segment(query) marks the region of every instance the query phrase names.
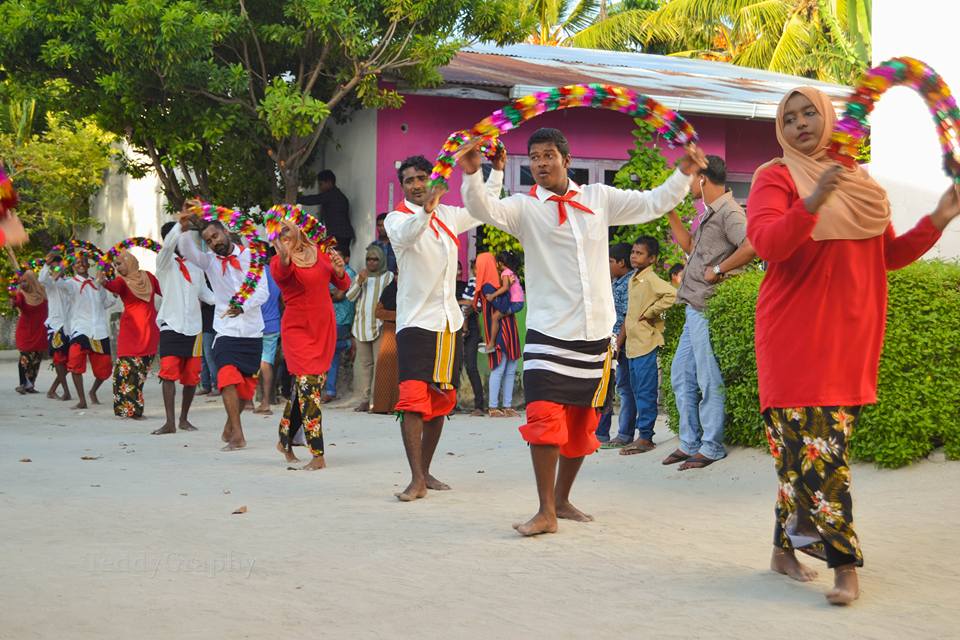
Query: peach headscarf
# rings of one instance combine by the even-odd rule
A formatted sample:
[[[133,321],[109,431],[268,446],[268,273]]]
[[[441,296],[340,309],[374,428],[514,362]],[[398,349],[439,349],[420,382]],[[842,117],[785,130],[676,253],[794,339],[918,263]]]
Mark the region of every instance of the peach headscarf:
[[[501,284],[500,276],[497,266],[496,260],[493,254],[489,252],[477,254],[475,262],[475,277],[476,283],[475,287],[474,304],[478,302],[485,303],[486,301],[482,293],[482,289],[485,284],[490,284],[497,290]]]
[[[31,306],[36,306],[44,302],[46,298],[45,288],[39,281],[36,274],[31,270],[24,271],[19,280],[19,290],[23,293],[26,303]]]
[[[759,167],[754,177],[762,170],[774,164],[782,164],[786,166],[802,199],[814,193],[817,182],[824,171],[835,162],[827,155],[831,134],[837,119],[834,107],[829,97],[814,87],[800,86],[787,92],[779,104],[776,119],[776,135],[784,153],[783,158],[776,158]],[[840,176],[838,187],[819,210],[819,219],[811,235],[815,241],[842,239],[860,240],[882,235],[891,221],[891,213],[886,191],[859,166],[844,169]],[[784,110],[787,101],[797,92],[808,98],[823,118],[824,124],[817,146],[810,156],[798,151],[787,142],[783,133]]]
[[[120,276],[134,295],[144,301],[150,301],[153,290],[153,285],[146,272],[142,271],[139,267],[139,263],[135,256],[128,251],[121,251],[117,257],[118,264],[123,264],[127,273],[128,274]]]
[[[290,221],[285,220],[281,223],[287,228],[288,232],[279,239],[285,246],[293,264],[301,268],[308,268],[313,266],[317,262],[318,250],[316,244],[309,240],[306,236],[296,224]]]

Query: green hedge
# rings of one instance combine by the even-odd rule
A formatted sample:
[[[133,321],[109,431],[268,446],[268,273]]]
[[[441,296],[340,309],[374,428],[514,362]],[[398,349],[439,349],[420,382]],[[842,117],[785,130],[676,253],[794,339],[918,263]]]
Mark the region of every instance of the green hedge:
[[[929,454],[933,448],[944,445],[947,457],[960,460],[960,264],[926,260],[889,274],[889,298],[886,339],[880,365],[879,403],[866,409],[851,444],[851,453],[856,459],[872,461],[882,467],[901,467]],[[723,283],[711,299],[708,310],[713,346],[725,379],[727,399],[726,440],[728,444],[766,447],[759,407],[754,342],[754,308],[763,273],[753,271]],[[663,359],[665,400],[671,429],[677,430],[679,422],[668,374],[684,320],[684,308],[678,305],[668,312]]]

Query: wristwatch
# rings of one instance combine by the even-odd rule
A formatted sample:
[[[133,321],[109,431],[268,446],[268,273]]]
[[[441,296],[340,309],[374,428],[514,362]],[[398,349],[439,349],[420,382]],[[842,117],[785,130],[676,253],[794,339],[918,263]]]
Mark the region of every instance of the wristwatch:
[[[714,265],[712,269],[714,274],[718,277],[721,278],[725,275],[724,274],[721,269],[719,264],[715,265]]]

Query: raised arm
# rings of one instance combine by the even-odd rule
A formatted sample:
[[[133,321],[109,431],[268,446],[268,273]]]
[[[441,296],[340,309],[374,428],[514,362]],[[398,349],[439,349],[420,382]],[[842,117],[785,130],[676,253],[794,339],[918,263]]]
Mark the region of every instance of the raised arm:
[[[454,216],[455,233],[461,234],[484,223],[470,214],[469,208],[463,207],[454,208]],[[485,183],[485,188],[488,194],[494,199],[499,200],[502,195],[504,174],[502,169],[493,168],[490,172],[489,176]]]
[[[194,264],[204,271],[208,269],[213,259],[211,254],[203,252],[200,248],[200,235],[195,231],[182,232],[177,241],[177,247],[181,255],[188,261]]]
[[[384,227],[391,243],[396,247],[407,247],[413,245],[427,228],[430,220],[430,215],[422,207],[417,207],[413,214],[398,211],[394,211],[388,214],[384,221]]]
[[[660,217],[680,204],[686,196],[690,187],[690,177],[677,168],[664,183],[648,191],[624,190],[602,184],[607,202],[608,224],[612,226],[645,223]]]
[[[509,233],[522,241],[521,232],[522,201],[518,198],[508,198],[500,200],[492,196],[483,182],[482,173],[478,170],[472,173],[464,173],[461,188],[461,193],[465,206],[470,216],[485,224],[489,224]]]
[[[818,219],[818,213],[808,211],[802,197],[791,203],[792,187],[784,176],[780,174],[778,167],[774,166],[762,171],[756,178],[749,194],[747,208],[747,236],[756,253],[764,260],[771,262],[779,262],[787,260],[810,236]]]
[[[161,273],[165,271],[173,265],[179,238],[182,234],[181,226],[175,224],[163,239],[161,250],[157,253],[156,268],[157,273]]]
[[[689,231],[680,219],[676,209],[672,209],[669,213],[667,218],[672,232],[679,245],[684,253],[689,256],[692,252],[693,247],[692,236]]]

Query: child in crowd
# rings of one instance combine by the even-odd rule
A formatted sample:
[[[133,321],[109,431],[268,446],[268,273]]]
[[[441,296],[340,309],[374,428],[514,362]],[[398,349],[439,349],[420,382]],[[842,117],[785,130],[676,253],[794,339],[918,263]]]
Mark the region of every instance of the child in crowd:
[[[683,279],[685,266],[683,263],[679,263],[672,266],[669,271],[669,275],[671,283],[675,288],[679,288]]]
[[[613,335],[617,336],[616,357],[617,361],[616,378],[616,391],[620,401],[619,421],[634,424],[636,418],[629,378],[629,372],[623,347],[624,335],[621,331],[627,310],[627,301],[629,282],[633,273],[630,262],[632,245],[628,243],[611,244],[609,250],[609,265],[616,320],[613,326]],[[613,413],[613,385],[607,387],[607,399],[604,404],[596,432],[597,439],[601,442],[601,448],[616,448],[630,443],[615,437],[611,443],[610,432]]]
[[[515,272],[519,267],[519,260],[513,252],[503,251],[498,253],[496,257],[498,270],[500,275],[500,287],[491,293],[485,294],[486,300],[493,305],[493,311],[491,315],[492,324],[490,333],[487,337],[485,352],[490,353],[494,352],[501,321],[504,316],[515,315],[524,307],[524,294],[523,289]]]
[[[635,241],[631,254],[631,265],[635,270],[630,280],[627,313],[623,326],[626,354],[629,369],[630,383],[636,409],[636,419],[634,424],[624,425],[621,420],[621,428],[618,438],[632,440],[635,428],[639,433],[635,441],[621,449],[621,454],[626,455],[648,452],[656,447],[652,440],[658,410],[657,404],[659,383],[657,358],[659,349],[664,345],[663,331],[664,327],[663,313],[675,303],[677,298],[676,289],[656,275],[654,267],[658,260],[660,248],[657,240],[649,236],[642,236]]]

